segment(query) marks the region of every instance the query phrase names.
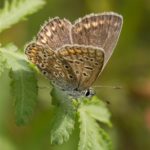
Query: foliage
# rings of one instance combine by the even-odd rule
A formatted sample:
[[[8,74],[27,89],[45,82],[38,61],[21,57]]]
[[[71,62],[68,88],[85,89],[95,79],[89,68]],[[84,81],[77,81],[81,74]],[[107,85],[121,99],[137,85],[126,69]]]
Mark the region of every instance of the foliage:
[[[6,66],[5,60],[3,56],[1,50],[0,53],[0,59],[1,57],[0,62],[0,77],[1,75],[4,71]]]
[[[57,101],[58,105],[55,111],[54,120],[53,118],[51,129],[51,143],[54,144],[62,144],[64,142],[68,141],[69,137],[72,132],[72,131],[74,128],[76,112],[75,109],[72,104],[70,99],[68,99],[67,95],[59,90],[55,88],[54,88],[51,93],[52,97],[53,97],[53,101]]]
[[[80,137],[79,146],[79,150],[110,150],[111,148],[110,141],[107,134],[99,125],[97,121],[99,121],[107,124],[110,125],[110,114],[105,106],[97,97],[93,97],[90,102],[88,99],[84,99],[80,105],[79,109],[78,110],[79,119],[80,127]]]
[[[69,136],[74,128],[75,121],[76,117],[75,117],[77,112],[80,126],[80,133],[79,150],[98,150],[96,149],[103,150],[110,150],[111,148],[110,140],[107,134],[99,125],[97,121],[104,123],[110,126],[111,126],[110,120],[110,114],[105,105],[102,101],[101,101],[95,96],[91,98],[93,99],[82,98],[75,100],[74,101],[65,95],[65,93],[58,90],[58,89],[54,88],[52,92],[52,96],[54,100],[58,102],[58,107],[55,112],[57,113],[54,117],[53,123],[51,127],[51,143],[56,144],[61,144],[69,139]]]
[[[14,96],[15,108],[16,120],[17,124],[24,124],[28,122],[29,118],[33,111],[33,109],[36,103],[37,95],[37,83],[35,75],[35,73],[31,67],[30,67],[28,62],[25,59],[23,55],[18,52],[19,51],[17,47],[13,44],[8,44],[8,45],[4,47],[0,47],[0,76],[4,70],[9,67],[10,71],[10,76],[12,80],[12,84],[11,84],[13,96]],[[16,23],[27,16],[28,15],[33,13],[43,6],[44,2],[43,0],[31,0],[33,1],[27,0],[14,0],[10,3],[7,2],[9,1],[5,1],[5,3],[4,7],[0,11],[0,32],[7,28]]]
[[[55,106],[53,118],[51,126],[51,144],[61,144],[68,141],[71,134],[74,128],[75,122],[78,120],[80,131],[79,150],[110,150],[111,148],[110,141],[106,132],[102,128],[99,123],[102,123],[111,126],[110,119],[110,114],[103,102],[96,97],[89,99],[82,97],[77,100],[73,100],[65,93],[61,91],[54,87],[51,94]],[[16,121],[18,125],[22,125],[28,123],[29,120],[37,102],[37,95],[38,93],[37,88],[37,84],[36,73],[35,69],[25,58],[24,54],[20,53],[20,49],[13,44],[8,44],[5,46],[0,46],[0,77],[6,69],[9,69],[9,72],[11,80],[11,85],[12,93],[14,100],[15,109]],[[12,2],[5,1],[4,8],[0,10],[0,32],[10,27],[14,24],[25,18],[28,15],[33,13],[43,6],[44,1],[40,0],[12,0]]]
[[[14,24],[18,22],[23,19],[25,19],[26,16],[35,12],[44,5],[44,1],[42,0],[12,0],[12,2],[10,3],[6,0],[5,3],[4,8],[0,10],[0,32],[8,28]]]
[[[3,57],[6,61],[7,65],[10,69],[10,76],[12,80],[12,85],[11,83],[12,88],[12,92],[14,97],[15,104],[16,120],[18,124],[22,124],[27,123],[29,118],[33,111],[33,109],[36,103],[37,95],[37,83],[35,75],[35,73],[31,67],[30,67],[28,62],[23,58],[23,56],[16,51],[15,52],[16,47],[14,45],[10,44],[11,45],[1,48],[0,47],[0,52],[1,52]],[[5,63],[3,67],[7,66],[5,65]]]

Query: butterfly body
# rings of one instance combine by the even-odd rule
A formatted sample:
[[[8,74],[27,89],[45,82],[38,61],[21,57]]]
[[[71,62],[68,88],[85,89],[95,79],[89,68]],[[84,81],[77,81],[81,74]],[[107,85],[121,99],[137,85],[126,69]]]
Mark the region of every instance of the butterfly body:
[[[38,34],[35,40],[27,45],[25,52],[31,62],[34,63],[47,78],[52,81],[53,84],[70,95],[74,97],[79,97],[83,95],[90,95],[90,88],[101,72],[106,64],[112,53],[118,39],[121,30],[122,24],[122,18],[120,15],[113,13],[104,13],[100,14],[92,14],[78,20],[72,25],[68,20],[64,19],[59,19],[58,17],[48,21],[41,29]]]

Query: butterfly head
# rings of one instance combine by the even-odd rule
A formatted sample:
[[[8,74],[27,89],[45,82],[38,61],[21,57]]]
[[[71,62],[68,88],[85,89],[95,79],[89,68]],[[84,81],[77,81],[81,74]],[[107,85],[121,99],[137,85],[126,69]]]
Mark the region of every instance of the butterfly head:
[[[76,99],[76,98],[85,97],[90,98],[95,95],[95,93],[94,89],[90,87],[91,88],[85,89],[87,90],[80,91],[77,89],[76,89],[69,91],[65,91],[68,95]]]

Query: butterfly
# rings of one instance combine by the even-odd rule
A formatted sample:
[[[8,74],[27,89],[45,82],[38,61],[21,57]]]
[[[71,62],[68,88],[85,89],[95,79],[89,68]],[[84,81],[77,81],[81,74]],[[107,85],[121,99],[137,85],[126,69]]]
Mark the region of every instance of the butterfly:
[[[102,71],[106,65],[115,47],[119,37],[121,30],[123,22],[123,17],[117,13],[109,12],[97,14],[91,14],[77,20],[73,24],[66,19],[61,19],[58,17],[51,19],[44,24],[41,28],[36,37],[32,42],[27,45],[25,49],[25,53],[30,61],[37,66],[42,73],[51,81],[53,85],[66,92],[73,97],[88,96],[92,95],[93,91],[91,89],[92,85]]]

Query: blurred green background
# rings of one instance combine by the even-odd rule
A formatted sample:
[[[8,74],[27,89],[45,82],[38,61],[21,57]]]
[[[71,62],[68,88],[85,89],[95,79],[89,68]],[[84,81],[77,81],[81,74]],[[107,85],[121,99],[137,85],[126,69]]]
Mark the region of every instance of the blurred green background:
[[[89,13],[98,13],[106,11],[113,11],[123,15],[124,21],[122,32],[119,41],[112,57],[101,75],[96,82],[95,85],[105,85],[120,86],[123,88],[119,90],[109,88],[97,88],[95,89],[98,96],[104,101],[109,102],[108,106],[112,114],[113,128],[107,130],[113,140],[113,150],[150,150],[150,1],[148,0],[47,0],[45,6],[38,12],[28,17],[28,19],[17,24],[0,34],[0,40],[3,45],[12,42],[14,43],[23,50],[25,44],[30,41],[34,37],[45,20],[57,16],[64,18],[64,17],[72,21]],[[7,70],[0,80],[0,150],[77,150],[77,144],[79,139],[78,132],[78,126],[68,142],[60,146],[50,146],[50,122],[53,115],[51,109],[52,108],[51,101],[49,94],[50,89],[46,88],[39,89],[38,104],[29,124],[25,126],[18,127],[15,123],[14,111],[10,88],[9,87],[9,81]],[[39,86],[49,86],[49,82],[44,77],[39,75]],[[0,0],[0,6],[2,9],[4,0]]]

